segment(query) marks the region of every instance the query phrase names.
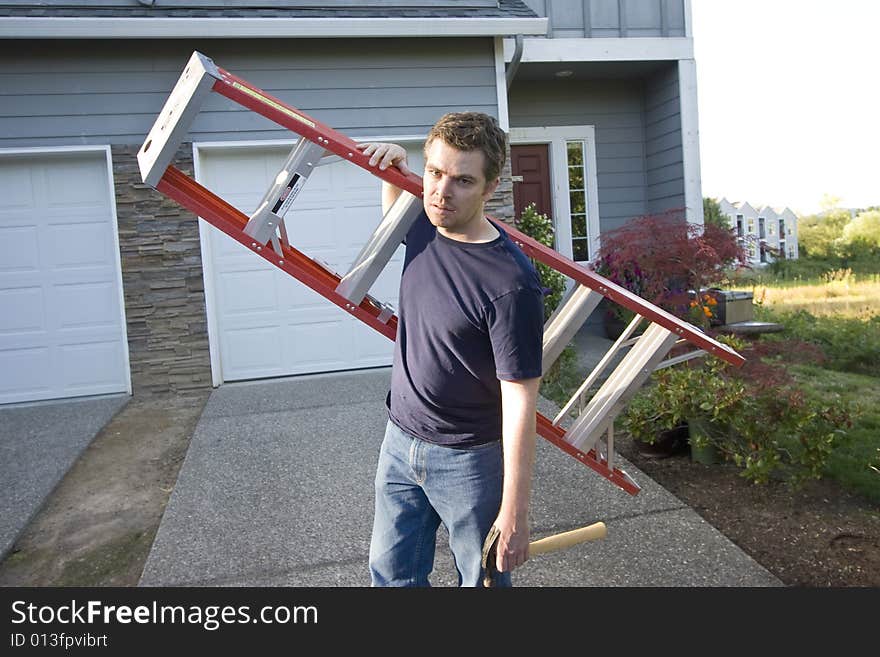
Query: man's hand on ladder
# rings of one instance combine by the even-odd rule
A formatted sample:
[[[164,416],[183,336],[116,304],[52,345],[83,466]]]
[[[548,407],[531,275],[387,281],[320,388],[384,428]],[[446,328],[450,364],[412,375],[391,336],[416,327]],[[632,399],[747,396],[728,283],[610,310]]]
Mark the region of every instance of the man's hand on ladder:
[[[405,176],[410,173],[407,162],[407,154],[405,149],[398,144],[378,142],[369,142],[357,145],[358,149],[363,151],[365,155],[372,155],[369,162],[370,166],[378,166],[379,170],[384,170],[391,166],[396,166]],[[400,195],[402,190],[383,180],[382,189],[382,210],[384,216]]]
[[[365,155],[370,155],[372,156],[369,162],[370,166],[378,166],[379,170],[384,170],[391,166],[395,166],[405,175],[410,173],[407,162],[407,154],[405,149],[398,144],[378,142],[370,142],[356,145],[358,149],[363,151]]]

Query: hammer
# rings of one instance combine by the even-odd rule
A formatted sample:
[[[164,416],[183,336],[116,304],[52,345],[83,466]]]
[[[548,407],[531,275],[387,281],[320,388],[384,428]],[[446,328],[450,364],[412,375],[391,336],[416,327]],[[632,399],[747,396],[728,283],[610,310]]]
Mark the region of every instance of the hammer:
[[[598,522],[591,525],[540,539],[529,544],[529,557],[571,547],[584,542],[603,538],[608,534],[604,522]],[[500,532],[493,524],[484,542],[481,563],[484,570],[483,586],[487,588],[494,586],[494,578],[496,571],[496,558],[497,542]]]

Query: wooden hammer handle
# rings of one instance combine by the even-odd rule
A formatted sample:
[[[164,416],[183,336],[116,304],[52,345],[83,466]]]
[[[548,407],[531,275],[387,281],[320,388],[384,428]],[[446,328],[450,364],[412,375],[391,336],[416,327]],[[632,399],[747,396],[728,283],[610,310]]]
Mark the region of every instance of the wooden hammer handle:
[[[601,539],[605,537],[607,533],[606,527],[603,522],[598,522],[591,525],[577,529],[543,538],[530,543],[529,548],[529,556],[532,556],[567,548],[587,541]]]

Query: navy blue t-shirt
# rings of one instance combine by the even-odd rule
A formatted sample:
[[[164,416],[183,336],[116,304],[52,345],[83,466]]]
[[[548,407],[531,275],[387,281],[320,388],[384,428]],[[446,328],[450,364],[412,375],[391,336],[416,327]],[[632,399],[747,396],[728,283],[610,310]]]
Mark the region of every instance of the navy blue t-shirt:
[[[405,260],[401,279],[398,314],[399,320],[388,403],[390,419],[406,432],[428,441],[456,447],[470,447],[501,439],[501,397],[499,380],[520,380],[541,376],[543,327],[543,290],[533,264],[499,227],[500,236],[492,242],[473,244],[450,239],[437,232],[423,211],[407,235]]]

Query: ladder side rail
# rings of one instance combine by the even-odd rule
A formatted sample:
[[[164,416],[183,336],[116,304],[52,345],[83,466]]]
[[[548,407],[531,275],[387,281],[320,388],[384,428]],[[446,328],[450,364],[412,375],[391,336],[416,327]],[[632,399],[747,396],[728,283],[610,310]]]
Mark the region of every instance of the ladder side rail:
[[[696,358],[706,356],[706,352],[702,350],[695,350],[684,354],[667,359],[657,364],[654,369],[655,371],[687,361]]]
[[[549,442],[607,479],[631,495],[636,495],[642,488],[624,471],[619,468],[609,468],[598,460],[596,450],[582,451],[573,445],[565,439],[565,433],[563,429],[552,425],[550,419],[538,412],[537,417],[537,433]]]
[[[272,249],[263,248],[258,252],[252,241],[242,233],[248,217],[172,166],[168,168],[156,189],[180,204],[299,280],[337,305],[344,307],[346,300],[336,295],[334,291],[339,279],[309,258],[292,247],[286,249],[283,261]],[[580,451],[564,439],[564,431],[552,425],[550,419],[537,411],[536,416],[537,433],[560,449],[590,468],[631,495],[637,495],[642,488],[625,472],[616,468],[612,470],[597,460],[594,454]],[[387,323],[378,322],[377,309],[366,301],[367,309],[354,314],[362,321],[392,340],[396,339],[397,318],[393,315]]]

